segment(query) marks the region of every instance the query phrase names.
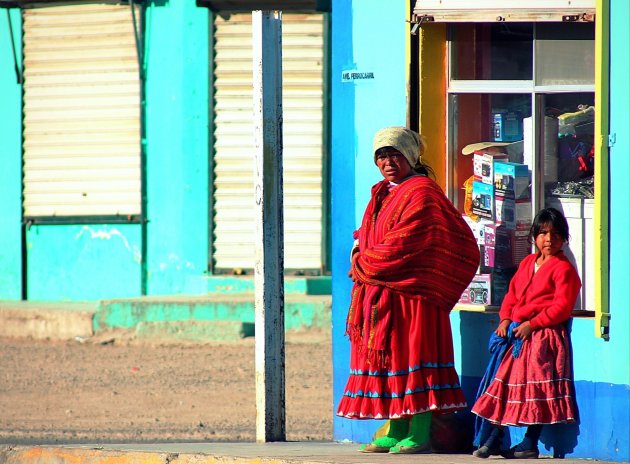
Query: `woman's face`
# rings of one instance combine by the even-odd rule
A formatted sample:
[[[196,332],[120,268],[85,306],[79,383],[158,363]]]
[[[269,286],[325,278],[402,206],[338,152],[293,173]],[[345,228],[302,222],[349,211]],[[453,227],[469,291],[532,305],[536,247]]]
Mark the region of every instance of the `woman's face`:
[[[389,147],[384,147],[386,148],[379,149],[376,154],[376,163],[380,171],[384,178],[391,182],[399,183],[412,173],[412,168],[408,161],[400,152],[393,148]]]
[[[538,234],[535,238],[535,244],[540,253],[546,257],[552,256],[556,254],[561,250],[564,243],[563,239],[555,230],[551,224],[545,224],[541,226]]]

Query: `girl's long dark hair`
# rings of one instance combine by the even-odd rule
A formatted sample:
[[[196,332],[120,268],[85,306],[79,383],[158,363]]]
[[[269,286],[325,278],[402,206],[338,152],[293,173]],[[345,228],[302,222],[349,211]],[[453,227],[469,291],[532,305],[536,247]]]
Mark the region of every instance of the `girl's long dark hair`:
[[[555,208],[549,207],[541,210],[536,214],[529,232],[528,239],[530,244],[534,243],[536,238],[544,226],[551,225],[556,233],[566,242],[570,239],[568,223],[563,213]]]

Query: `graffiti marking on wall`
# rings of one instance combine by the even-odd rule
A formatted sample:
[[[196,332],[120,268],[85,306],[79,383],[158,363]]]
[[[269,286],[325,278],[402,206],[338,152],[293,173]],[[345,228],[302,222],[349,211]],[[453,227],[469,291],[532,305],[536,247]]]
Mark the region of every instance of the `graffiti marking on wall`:
[[[120,239],[125,247],[133,256],[133,260],[137,263],[141,263],[141,252],[137,246],[131,246],[125,236],[119,230],[114,228],[109,230],[95,230],[88,226],[83,226],[80,231],[76,234],[75,239],[77,240],[81,239],[84,234],[89,234],[89,238],[91,239],[110,240],[115,237]]]

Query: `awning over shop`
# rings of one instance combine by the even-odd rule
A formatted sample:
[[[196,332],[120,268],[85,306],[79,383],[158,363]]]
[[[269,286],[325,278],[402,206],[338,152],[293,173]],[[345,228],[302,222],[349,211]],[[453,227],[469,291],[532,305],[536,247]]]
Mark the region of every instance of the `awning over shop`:
[[[595,11],[595,0],[529,0],[525,2],[521,0],[478,0],[474,2],[467,0],[416,0],[413,13],[415,21],[420,23],[431,22],[532,22],[536,21],[557,22],[563,22],[594,21]]]
[[[47,7],[61,5],[77,5],[87,3],[103,3],[98,1],[86,2],[86,0],[0,0],[0,8],[13,8],[17,7],[24,8],[29,7],[27,8]],[[118,2],[124,4],[129,3],[128,0],[122,0]]]
[[[216,12],[247,12],[255,10],[280,10],[284,11],[323,12],[327,12],[331,10],[331,0],[262,0],[197,0],[197,5],[201,7],[207,7]],[[39,4],[44,5],[58,4],[61,3],[68,5],[73,4],[85,3],[85,0],[67,0],[63,1],[57,0],[0,0],[0,8],[6,8],[23,7],[27,5],[31,7]],[[137,0],[133,3],[142,3],[142,1]],[[128,1],[121,1],[121,3],[128,3]]]
[[[326,12],[331,10],[331,0],[278,0],[274,1],[270,0],[265,1],[255,0],[197,0],[197,5],[203,7],[207,7],[216,12],[247,12],[255,10],[280,10],[284,11],[321,12]]]

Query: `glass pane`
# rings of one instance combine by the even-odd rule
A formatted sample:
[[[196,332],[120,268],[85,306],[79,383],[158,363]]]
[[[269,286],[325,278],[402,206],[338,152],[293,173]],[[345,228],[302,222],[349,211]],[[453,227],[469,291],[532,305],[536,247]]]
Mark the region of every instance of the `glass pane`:
[[[451,29],[451,79],[458,80],[532,80],[533,76],[533,25],[529,23],[476,23],[454,24]]]
[[[595,29],[593,23],[541,23],[536,26],[535,56],[536,68],[536,77],[535,81],[537,85],[594,85],[595,55]]]
[[[459,209],[464,212],[465,195],[464,184],[473,175],[474,159],[474,151],[491,153],[496,152],[509,154],[509,161],[523,164],[523,120],[531,116],[531,94],[452,94],[451,99],[451,117],[449,132],[451,136],[452,158],[454,168],[452,181],[454,188],[452,194],[452,199]]]
[[[450,127],[453,167],[453,199],[476,237],[480,250],[480,263],[478,272],[468,289],[462,293],[460,304],[499,305],[506,291],[510,279],[522,259],[530,253],[530,246],[527,239],[532,214],[530,175],[529,169],[523,162],[523,120],[532,114],[532,94],[453,94],[449,105],[451,117]]]
[[[593,93],[572,93],[566,94],[544,95],[544,105],[545,121],[540,121],[542,138],[541,147],[542,165],[546,197],[570,197],[593,198],[594,150],[594,122],[595,110]]]
[[[541,129],[541,159],[542,176],[544,180],[545,205],[554,207],[563,212],[569,225],[570,238],[564,249],[566,255],[574,264],[583,283],[576,305],[576,309],[594,310],[594,235],[593,217],[594,211],[594,124],[595,109],[593,93],[543,95],[544,121],[539,122]]]

